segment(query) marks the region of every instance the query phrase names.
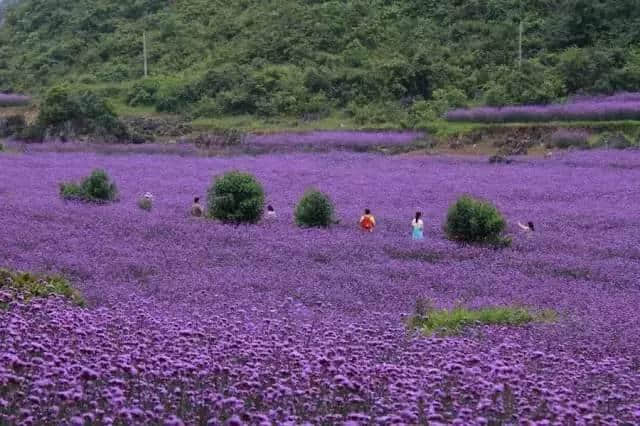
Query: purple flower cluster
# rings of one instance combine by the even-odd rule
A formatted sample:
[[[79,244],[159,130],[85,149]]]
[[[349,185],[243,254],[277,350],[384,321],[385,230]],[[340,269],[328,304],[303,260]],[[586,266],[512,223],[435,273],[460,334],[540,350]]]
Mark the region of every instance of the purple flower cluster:
[[[593,103],[598,102],[640,102],[640,93],[628,92],[623,92],[608,96],[575,96],[569,99],[568,103],[584,103],[589,102]]]
[[[639,206],[640,153],[581,151],[546,159],[522,160],[507,167],[496,167],[477,157],[391,157],[345,153],[222,158],[72,153],[0,155],[0,267],[65,274],[83,292],[91,307],[82,310],[56,298],[22,303],[0,293],[0,381],[0,424],[304,424],[488,424],[547,421],[553,424],[637,424],[640,420],[640,225]],[[404,322],[418,298],[429,298],[437,307],[518,305],[558,311],[559,319],[555,324],[472,328],[460,337],[430,338],[407,333]],[[233,227],[188,216],[193,196],[203,195],[213,176],[232,169],[248,170],[260,179],[279,218],[254,226]],[[441,227],[448,206],[463,192],[494,201],[508,220],[515,243],[504,251],[457,244],[445,240]],[[79,179],[97,166],[107,170],[120,187],[121,203],[102,206],[63,202],[57,195],[57,182]],[[327,230],[297,228],[293,223],[293,206],[309,185],[331,194],[342,223]],[[358,233],[356,223],[364,207],[371,208],[379,224],[373,234]],[[424,212],[425,241],[412,242],[410,223],[416,209]],[[138,195],[147,191],[154,194],[154,211],[145,213],[135,205]],[[519,235],[516,222],[532,220],[537,226],[534,235]]]
[[[387,146],[408,144],[422,137],[421,132],[407,131],[312,131],[308,132],[270,133],[250,135],[248,143],[271,145],[328,146],[336,147],[343,146],[345,147],[360,146]]]
[[[463,122],[481,122],[490,123],[523,122],[574,121],[640,120],[640,94],[634,93],[626,93],[609,97],[593,98],[577,98],[568,103],[562,104],[519,106],[491,107],[483,107],[464,109],[458,109],[448,112],[445,117],[448,121]]]
[[[28,96],[17,94],[8,94],[0,93],[0,107],[22,106],[30,103],[32,99]]]

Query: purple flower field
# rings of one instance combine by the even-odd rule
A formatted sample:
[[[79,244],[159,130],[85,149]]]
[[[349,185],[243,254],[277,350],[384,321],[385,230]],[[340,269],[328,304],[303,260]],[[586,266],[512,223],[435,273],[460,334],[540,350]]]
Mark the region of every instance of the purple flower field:
[[[405,131],[310,131],[312,132],[275,133],[271,133],[251,135],[248,142],[256,144],[273,145],[306,145],[321,146],[325,145],[332,146],[370,146],[383,145],[387,146],[408,144],[422,137],[421,132]]]
[[[0,107],[20,106],[29,104],[31,102],[31,98],[28,96],[16,94],[8,94],[0,93]]]
[[[444,116],[447,120],[457,122],[479,122],[490,123],[568,121],[594,121],[617,120],[640,120],[640,93],[623,93],[607,97],[578,97],[564,104],[492,107],[483,107],[464,109],[457,109],[449,112]]]
[[[221,158],[73,153],[0,154],[0,267],[65,274],[84,294],[90,303],[86,310],[52,298],[23,304],[0,293],[0,345],[0,424],[230,424],[637,424],[640,420],[640,283],[640,152],[589,151],[562,154],[552,159],[521,159],[509,166],[490,165],[485,158],[383,156],[343,153]],[[477,327],[456,338],[424,337],[406,332],[404,322],[420,296],[431,299],[437,307],[515,305],[557,310],[559,321],[519,327]],[[204,195],[213,175],[232,169],[251,171],[261,180],[279,219],[251,227],[232,227],[187,216],[193,195]],[[463,192],[493,200],[506,216],[515,243],[506,250],[459,246],[444,239],[441,228],[448,206]],[[64,202],[58,198],[57,182],[81,179],[95,167],[106,168],[120,187],[120,202],[105,207]],[[324,190],[333,197],[342,223],[328,230],[300,230],[291,223],[294,204],[308,185]],[[379,224],[373,234],[360,234],[355,224],[364,207],[371,208]],[[412,242],[409,225],[416,208],[424,211],[425,241]],[[154,194],[154,208],[149,214],[136,207],[136,199],[147,191]],[[536,224],[535,236],[519,234],[517,220]]]

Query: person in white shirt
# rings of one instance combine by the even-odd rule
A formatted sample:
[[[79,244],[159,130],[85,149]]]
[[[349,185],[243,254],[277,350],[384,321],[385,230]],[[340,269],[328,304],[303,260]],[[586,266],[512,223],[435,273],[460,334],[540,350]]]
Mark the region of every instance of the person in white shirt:
[[[274,209],[271,205],[268,205],[267,208],[266,218],[270,220],[276,219],[277,217],[276,213]]]
[[[526,224],[528,225],[523,225],[522,223],[518,222],[518,226],[520,227],[523,232],[527,233],[531,233],[535,231],[535,228],[533,222],[530,221]]]
[[[533,233],[536,229],[534,225],[533,227],[533,222],[528,222],[526,223],[528,224],[524,225],[519,222],[518,221],[518,225],[522,231],[523,232],[529,236],[529,237],[533,235]]]
[[[424,237],[423,232],[424,228],[424,224],[422,219],[421,218],[422,214],[419,210],[418,212],[416,212],[415,216],[411,223],[412,229],[412,236],[413,240],[422,240]]]

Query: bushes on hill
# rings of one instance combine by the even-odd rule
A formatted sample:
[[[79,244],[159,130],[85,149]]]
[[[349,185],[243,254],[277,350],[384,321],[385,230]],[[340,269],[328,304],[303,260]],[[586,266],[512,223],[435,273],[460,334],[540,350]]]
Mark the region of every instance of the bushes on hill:
[[[311,189],[306,191],[298,203],[295,210],[295,220],[297,225],[301,227],[328,227],[334,222],[334,207],[332,202],[326,194],[316,190]]]
[[[50,90],[45,97],[40,107],[40,111],[35,126],[45,131],[47,135],[64,139],[82,136],[89,136],[98,138],[108,141],[127,141],[129,136],[126,126],[119,120],[112,107],[101,97],[90,91],[74,91],[66,86],[58,86]]]
[[[62,198],[69,200],[77,200],[89,202],[103,203],[116,201],[118,193],[116,185],[104,170],[100,169],[96,169],[92,171],[91,175],[87,177],[79,184],[71,182],[60,184],[60,194]]]
[[[226,223],[257,223],[262,217],[264,205],[264,192],[262,187],[258,180],[250,174],[236,171],[232,171],[221,176],[216,177],[207,194],[207,213],[209,217],[214,218]]]
[[[447,216],[444,228],[445,232],[449,239],[456,241],[468,243],[485,243],[497,245],[507,245],[509,241],[502,237],[502,233],[506,227],[506,223],[499,211],[491,203],[475,199],[469,196],[461,196],[449,210]]]

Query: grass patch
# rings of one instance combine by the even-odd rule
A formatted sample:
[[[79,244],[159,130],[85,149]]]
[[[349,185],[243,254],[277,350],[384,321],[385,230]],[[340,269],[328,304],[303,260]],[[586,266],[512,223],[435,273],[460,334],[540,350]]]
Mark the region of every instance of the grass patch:
[[[0,290],[8,291],[15,296],[21,296],[23,300],[28,301],[33,298],[46,298],[55,295],[61,296],[68,299],[77,306],[85,306],[86,302],[80,293],[71,286],[70,282],[63,277],[55,275],[38,275],[25,272],[14,272],[7,269],[0,268]]]
[[[434,309],[428,306],[428,302],[420,301],[416,305],[416,313],[409,318],[408,325],[411,329],[418,329],[426,335],[430,336],[435,334],[443,336],[459,335],[464,329],[469,327],[490,325],[519,326],[533,322],[554,322],[557,314],[551,310],[545,310],[538,312],[534,312],[522,307],[490,307],[479,309],[469,309],[462,307],[456,307],[450,310],[446,309]]]

